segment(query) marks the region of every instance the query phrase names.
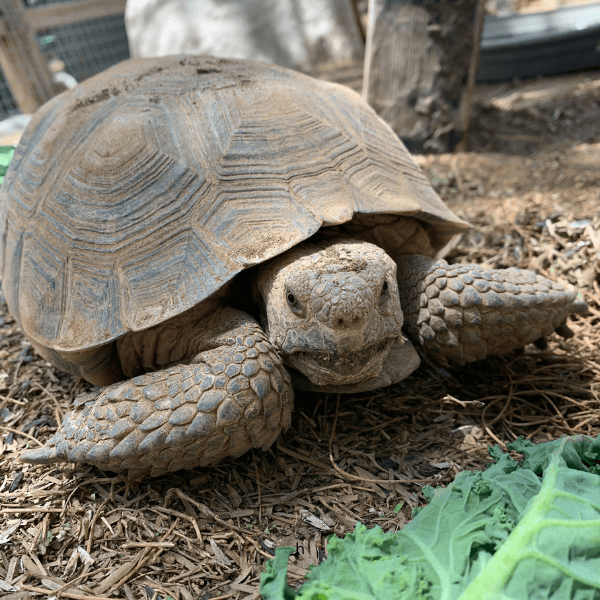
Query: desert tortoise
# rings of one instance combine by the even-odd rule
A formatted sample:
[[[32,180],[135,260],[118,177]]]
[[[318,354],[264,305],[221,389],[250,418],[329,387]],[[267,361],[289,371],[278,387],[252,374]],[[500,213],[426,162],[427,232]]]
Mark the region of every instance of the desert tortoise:
[[[418,356],[400,329],[434,355],[461,363],[522,346],[563,327],[567,315],[581,306],[574,293],[527,270],[486,270],[475,265],[453,266],[434,258],[436,250],[467,225],[444,205],[389,127],[352,90],[259,62],[191,57],[166,57],[124,62],[53,99],[37,112],[18,147],[0,194],[1,274],[8,307],[37,351],[57,367],[103,387],[81,395],[45,448],[24,452],[22,460],[33,463],[86,462],[136,477],[215,463],[227,456],[238,456],[253,447],[267,448],[290,423],[293,395],[290,374],[300,387],[344,392],[371,389],[399,381],[418,366]]]

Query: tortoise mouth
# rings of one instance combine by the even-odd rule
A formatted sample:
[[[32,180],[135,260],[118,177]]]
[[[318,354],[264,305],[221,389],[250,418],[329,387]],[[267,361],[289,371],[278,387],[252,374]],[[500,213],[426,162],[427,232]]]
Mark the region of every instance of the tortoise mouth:
[[[300,350],[288,355],[286,362],[291,366],[302,372],[314,385],[347,384],[358,383],[375,376],[381,371],[384,362],[397,336],[386,338],[352,352],[346,352],[319,350]]]

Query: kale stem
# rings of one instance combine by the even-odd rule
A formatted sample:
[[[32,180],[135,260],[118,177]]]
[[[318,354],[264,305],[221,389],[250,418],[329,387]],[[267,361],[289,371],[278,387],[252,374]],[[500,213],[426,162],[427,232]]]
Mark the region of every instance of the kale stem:
[[[536,536],[543,524],[544,516],[547,512],[553,495],[561,460],[560,452],[556,452],[552,458],[544,474],[541,488],[522,518],[506,540],[493,556],[482,571],[476,576],[459,597],[458,600],[498,600],[505,597],[503,590],[510,579],[517,566],[531,548]]]

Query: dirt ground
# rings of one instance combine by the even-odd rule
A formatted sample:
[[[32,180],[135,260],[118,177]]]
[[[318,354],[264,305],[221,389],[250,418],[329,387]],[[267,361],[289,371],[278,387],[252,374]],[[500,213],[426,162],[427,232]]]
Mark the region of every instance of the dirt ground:
[[[481,262],[491,267],[531,267],[565,284],[577,286],[590,308],[590,315],[573,317],[569,323],[576,336],[566,341],[553,335],[545,350],[534,347],[459,368],[435,364],[423,355],[422,366],[408,379],[385,390],[348,396],[297,394],[293,425],[268,452],[254,452],[211,468],[201,468],[135,483],[94,468],[31,466],[16,462],[20,451],[46,440],[85,383],[63,374],[36,356],[2,303],[0,332],[0,594],[6,600],[36,597],[208,600],[212,598],[257,599],[260,574],[276,546],[293,545],[299,550],[290,560],[290,584],[299,585],[308,567],[326,557],[326,537],[351,531],[358,521],[393,531],[404,527],[414,507],[423,505],[422,485],[447,485],[460,470],[482,468],[488,461],[487,444],[507,444],[520,435],[539,442],[576,432],[596,436],[600,433],[600,128],[598,119],[600,71],[581,75],[478,89],[469,153],[416,157],[436,188],[453,209],[472,223],[474,228],[443,250],[448,261]]]

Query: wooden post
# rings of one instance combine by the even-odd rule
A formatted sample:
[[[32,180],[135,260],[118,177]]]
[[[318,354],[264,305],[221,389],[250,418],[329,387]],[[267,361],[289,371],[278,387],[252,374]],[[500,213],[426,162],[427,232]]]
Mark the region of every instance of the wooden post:
[[[94,19],[124,14],[126,4],[126,0],[82,0],[65,3],[58,3],[29,8],[26,12],[29,21],[34,30],[39,31],[49,28],[78,22],[82,22]]]
[[[413,151],[426,151],[443,152],[451,148],[458,139],[460,131],[458,108],[467,80],[473,40],[476,0],[369,0],[369,10],[363,84],[363,96],[388,123]]]
[[[45,102],[55,95],[55,89],[50,72],[38,46],[33,29],[29,23],[24,9],[20,0],[0,0],[0,9],[2,13],[4,25],[0,35],[0,67],[20,110],[24,113],[33,113]]]
[[[471,110],[474,88],[475,90],[476,76],[479,63],[481,45],[481,41],[486,12],[485,0],[478,0],[475,19],[474,38],[469,67],[468,79],[466,88],[460,102],[460,124],[461,134],[460,139],[456,147],[456,151],[466,151],[468,148],[468,136],[470,124]]]

